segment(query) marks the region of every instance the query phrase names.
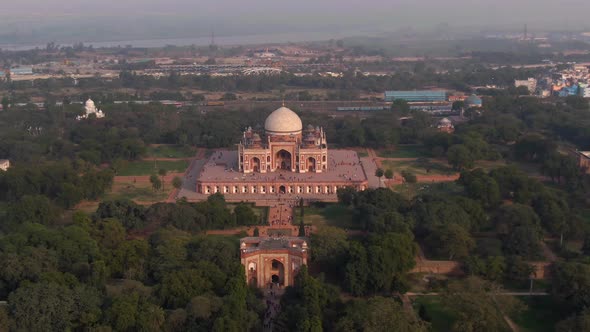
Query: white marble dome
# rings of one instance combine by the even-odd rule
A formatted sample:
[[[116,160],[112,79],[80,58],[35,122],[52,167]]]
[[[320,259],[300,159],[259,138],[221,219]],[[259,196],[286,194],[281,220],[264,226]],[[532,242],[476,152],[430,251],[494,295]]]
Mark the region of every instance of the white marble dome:
[[[302,122],[298,115],[294,112],[288,108],[284,107],[280,107],[280,108],[272,112],[267,118],[265,122],[265,130],[267,134],[278,135],[283,135],[300,134],[302,131]]]

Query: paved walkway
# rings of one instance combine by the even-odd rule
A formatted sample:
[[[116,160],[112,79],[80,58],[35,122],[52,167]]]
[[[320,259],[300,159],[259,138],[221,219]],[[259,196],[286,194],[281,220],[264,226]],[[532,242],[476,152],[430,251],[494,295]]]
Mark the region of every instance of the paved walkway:
[[[272,332],[275,326],[276,318],[281,310],[280,299],[284,292],[284,289],[278,289],[275,287],[271,288],[266,288],[264,291],[265,296],[265,300],[267,307],[264,318],[263,323],[263,331]]]
[[[270,227],[277,226],[288,226],[292,224],[293,216],[293,207],[297,204],[292,201],[285,201],[287,202],[277,203],[269,207],[268,216],[268,222]]]
[[[375,160],[371,157],[362,157],[361,160],[362,166],[366,174],[368,180],[368,184],[369,188],[373,188],[373,189],[382,187],[382,182],[376,175],[375,177],[375,173],[378,167]]]
[[[557,256],[551,249],[547,244],[545,241],[540,241],[542,251],[545,258],[550,262],[554,262],[558,260],[558,258]]]

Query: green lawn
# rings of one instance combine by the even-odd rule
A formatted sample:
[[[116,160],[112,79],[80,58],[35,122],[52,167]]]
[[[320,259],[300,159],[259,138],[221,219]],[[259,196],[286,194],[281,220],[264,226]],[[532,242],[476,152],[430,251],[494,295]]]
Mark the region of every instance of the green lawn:
[[[505,161],[501,160],[493,161],[481,160],[479,160],[475,162],[475,167],[473,168],[479,168],[487,172],[488,172],[494,169],[502,167],[507,165]]]
[[[420,145],[412,146],[404,146],[400,145],[392,149],[380,150],[376,151],[378,156],[382,158],[416,158],[425,157],[429,156],[427,152],[424,147]]]
[[[554,331],[555,324],[566,317],[567,317],[568,313],[564,312],[563,308],[556,304],[551,296],[536,296],[534,297],[519,297],[528,307],[524,312],[513,318],[514,322],[522,328],[522,331],[541,332],[549,332]]]
[[[320,225],[327,225],[345,228],[355,228],[352,218],[352,213],[348,208],[338,204],[316,204],[318,205],[306,206],[304,209],[304,220],[305,224]],[[295,217],[296,223],[300,223],[300,212],[299,208],[295,208]]]
[[[421,194],[429,193],[430,194],[456,194],[460,193],[464,190],[463,186],[459,185],[454,182],[442,182],[438,183],[406,183],[393,186],[393,190],[401,194],[406,198],[411,199],[415,197],[416,195]]]
[[[151,158],[189,158],[195,155],[195,151],[189,147],[184,146],[168,145],[161,145],[159,146],[152,146],[148,147],[147,156]]]
[[[419,313],[420,305],[423,305],[426,311],[427,315],[430,320],[431,326],[430,331],[437,332],[446,332],[450,331],[455,319],[451,313],[443,307],[440,301],[440,297],[436,296],[423,296],[419,297],[415,297],[413,300],[413,305],[417,315]]]
[[[412,172],[417,175],[423,175],[421,176],[432,175],[451,175],[457,173],[450,166],[444,163],[439,162],[427,159],[417,159],[415,160],[405,160],[401,161],[385,160],[382,161],[383,167],[385,169],[391,169],[397,176],[402,172],[400,171],[406,170]]]
[[[136,201],[150,202],[154,202],[163,200],[167,198],[170,187],[165,188],[167,191],[154,191],[150,184],[140,183],[134,183],[130,182],[128,183],[119,183],[115,184],[110,192],[105,195],[105,200],[128,199]]]
[[[173,172],[178,173],[183,173],[187,169],[189,165],[189,161],[185,160],[180,160],[178,161],[140,161],[130,162],[125,165],[117,174],[119,176],[146,176],[154,174],[157,174],[159,169],[164,169],[171,173]]]

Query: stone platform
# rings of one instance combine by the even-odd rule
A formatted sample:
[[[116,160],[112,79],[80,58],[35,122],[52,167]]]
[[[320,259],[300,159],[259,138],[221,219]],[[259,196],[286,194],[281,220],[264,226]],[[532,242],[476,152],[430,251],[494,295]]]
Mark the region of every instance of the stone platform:
[[[244,174],[238,171],[238,156],[236,151],[221,150],[216,152],[203,164],[197,165],[198,169],[188,173],[184,189],[179,193],[179,197],[195,197],[188,190],[193,183],[194,193],[206,196],[216,193],[223,193],[229,201],[239,197],[246,201],[252,198],[260,199],[297,198],[320,200],[324,197],[329,201],[335,200],[337,188],[351,186],[364,191],[368,186],[367,175],[356,152],[351,150],[331,150],[328,156],[328,169],[320,173],[298,173],[287,171],[279,171],[267,173],[260,173]]]

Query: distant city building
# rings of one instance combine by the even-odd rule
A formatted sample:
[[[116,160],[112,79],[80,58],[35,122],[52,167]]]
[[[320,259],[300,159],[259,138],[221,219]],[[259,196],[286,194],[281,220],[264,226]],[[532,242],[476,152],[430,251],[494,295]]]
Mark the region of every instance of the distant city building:
[[[452,121],[445,117],[438,122],[437,129],[441,132],[449,133],[453,133],[454,131],[454,127],[452,123]]]
[[[472,95],[465,99],[464,103],[466,108],[477,107],[482,107],[483,103],[481,98],[475,95]]]
[[[452,103],[447,102],[444,102],[440,103],[414,103],[410,105],[410,110],[415,111],[420,111],[427,112],[433,114],[439,114],[450,113],[453,111],[452,108]]]
[[[15,76],[24,75],[32,75],[33,73],[33,68],[31,67],[20,67],[16,68],[11,68],[10,71],[11,75]]]
[[[558,93],[558,96],[561,97],[574,96],[579,94],[580,90],[578,85],[573,85],[569,86],[565,86],[560,89]]]
[[[590,98],[590,88],[589,84],[585,83],[582,83],[578,85],[580,90],[579,92],[580,96],[584,97],[585,98]]]
[[[386,102],[390,102],[396,99],[402,99],[408,102],[443,102],[447,100],[447,91],[443,90],[415,90],[413,91],[386,91],[384,94],[384,99]]]
[[[464,95],[450,95],[452,96],[448,96],[448,101],[451,102],[461,101],[465,101],[468,97]]]
[[[263,50],[265,51],[256,52],[255,55],[257,57],[267,59],[273,58],[277,57],[277,54],[269,51],[268,49]]]
[[[6,159],[0,159],[0,170],[5,171],[7,171],[10,167],[10,161]]]
[[[295,275],[298,273],[302,265],[307,265],[308,253],[308,244],[306,238],[298,237],[247,237],[240,240],[240,254],[241,262],[245,269],[246,278],[249,285],[256,287],[263,288],[272,284],[280,288],[294,285]]]
[[[530,93],[534,93],[536,91],[537,85],[537,80],[534,78],[529,78],[526,80],[515,80],[515,87],[525,86],[526,87]]]
[[[85,104],[85,114],[76,117],[77,120],[87,119],[92,114],[94,114],[96,118],[104,118],[106,114],[96,107],[94,102],[90,99],[88,99]]]

